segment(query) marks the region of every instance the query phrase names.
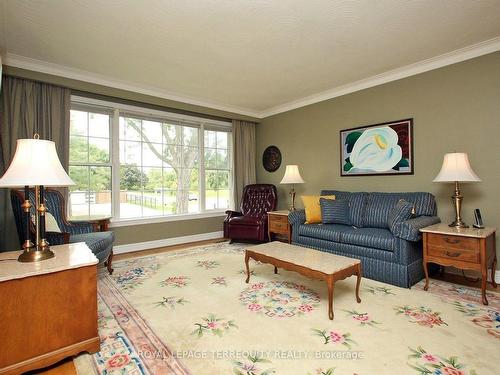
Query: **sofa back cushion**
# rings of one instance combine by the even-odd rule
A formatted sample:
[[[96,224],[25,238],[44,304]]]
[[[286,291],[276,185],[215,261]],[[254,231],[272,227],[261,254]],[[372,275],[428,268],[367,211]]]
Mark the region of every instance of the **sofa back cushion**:
[[[385,193],[375,192],[369,194],[367,198],[363,221],[365,227],[388,228],[389,212],[395,207],[399,200],[404,200],[410,203],[414,206],[414,213],[417,217],[422,215],[431,216],[435,216],[437,212],[435,199],[433,195],[429,193],[421,192],[395,193]]]
[[[321,214],[323,224],[336,224],[351,225],[349,214],[349,202],[346,200],[336,200],[320,198]]]
[[[366,204],[366,199],[369,193],[359,192],[351,192],[332,190],[322,190],[320,195],[335,195],[337,200],[347,200],[349,203],[349,217],[351,225],[353,225],[357,227],[361,227],[365,226],[363,222],[364,212]]]

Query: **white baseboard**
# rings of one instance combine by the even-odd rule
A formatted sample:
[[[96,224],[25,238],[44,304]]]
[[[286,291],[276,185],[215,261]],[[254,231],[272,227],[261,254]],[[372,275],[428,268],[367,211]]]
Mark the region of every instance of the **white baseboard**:
[[[168,238],[157,240],[114,246],[113,249],[114,254],[120,254],[151,249],[187,243],[214,239],[218,239],[223,237],[223,231],[216,231],[218,232],[213,232],[191,235],[178,237]]]
[[[462,271],[459,269],[452,267],[446,267],[445,269],[445,273],[447,273],[457,275],[462,275]],[[473,275],[481,275],[479,274],[481,273],[477,272],[465,270],[466,275],[473,277],[478,277]],[[500,284],[500,270],[496,270],[495,273],[495,281]],[[488,269],[487,278],[488,281],[491,281],[491,269]]]

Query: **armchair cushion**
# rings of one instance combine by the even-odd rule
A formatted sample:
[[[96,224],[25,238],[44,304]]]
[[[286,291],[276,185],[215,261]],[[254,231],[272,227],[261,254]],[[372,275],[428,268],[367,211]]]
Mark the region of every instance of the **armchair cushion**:
[[[251,216],[236,216],[229,219],[230,226],[231,225],[243,225],[258,226],[263,224],[264,220],[260,218]]]

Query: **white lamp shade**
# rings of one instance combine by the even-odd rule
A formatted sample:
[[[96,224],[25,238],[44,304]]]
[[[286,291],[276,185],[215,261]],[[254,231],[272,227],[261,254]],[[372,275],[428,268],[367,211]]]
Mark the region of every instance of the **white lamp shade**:
[[[62,166],[57,154],[54,142],[45,140],[35,139],[18,139],[17,143],[15,155],[8,169],[0,180],[0,187],[8,187],[12,188],[26,186],[32,186],[39,185],[56,187],[74,185],[74,183],[67,174]]]
[[[442,167],[439,173],[433,181],[434,182],[480,182],[481,180],[472,169],[469,162],[468,155],[465,153],[448,153],[444,155]]]
[[[304,181],[301,176],[297,165],[287,165],[286,168],[285,174],[283,178],[280,183],[283,184],[299,184],[304,183]]]

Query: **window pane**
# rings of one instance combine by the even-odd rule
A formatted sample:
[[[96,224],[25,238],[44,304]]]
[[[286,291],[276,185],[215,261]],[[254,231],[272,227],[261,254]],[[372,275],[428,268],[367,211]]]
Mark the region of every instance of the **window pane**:
[[[142,131],[145,138],[143,141],[149,140],[150,142],[154,142],[158,143],[162,142],[162,125],[160,122],[148,121],[144,120],[142,124]]]
[[[184,147],[183,150],[183,154],[182,161],[183,159],[182,167],[185,168],[192,168],[198,165],[198,148],[196,147]]]
[[[106,216],[111,215],[111,167],[95,167],[90,167],[89,190],[88,200],[90,208],[90,216]]]
[[[110,122],[109,119],[109,115],[96,113],[89,113],[89,136],[94,137],[109,138],[109,126]]]
[[[220,209],[229,208],[230,204],[230,194],[229,190],[219,190],[218,193],[218,207],[216,208]]]
[[[84,163],[88,161],[88,138],[84,137],[76,136],[71,136],[70,139],[70,162]]]
[[[146,143],[142,143],[143,156],[143,160],[142,165],[145,166],[155,166],[162,167],[162,158],[161,160],[162,152],[162,144]]]
[[[228,189],[229,187],[229,171],[219,171],[217,174],[217,188],[220,189]]]
[[[141,120],[133,119],[122,117],[120,117],[119,122],[119,126],[120,130],[119,131],[121,140],[134,140],[138,141],[141,140]]]
[[[206,210],[210,210],[217,209],[217,191],[215,190],[206,190],[205,199],[205,208]]]
[[[208,168],[216,168],[217,166],[216,154],[216,150],[214,149],[209,148],[205,148],[205,167]]]
[[[189,172],[190,176],[190,179],[189,190],[198,190],[199,186],[199,170],[197,169],[193,169]]]
[[[214,190],[218,188],[218,175],[217,171],[213,170],[205,170],[205,181],[206,189]]]
[[[197,128],[185,127],[183,131],[183,144],[186,146],[193,146],[198,147],[198,132],[199,130]]]
[[[89,167],[85,166],[69,166],[69,174],[71,178],[76,184],[70,187],[70,193],[69,197],[70,201],[69,210],[69,218],[83,218],[89,216],[89,206],[87,198],[88,194],[89,178]]]
[[[165,190],[163,194],[164,204],[164,214],[166,215],[170,215],[175,214],[177,209],[176,198],[176,191],[169,190]]]
[[[199,212],[199,191],[197,190],[191,190],[193,191],[189,191],[189,197],[188,212],[190,213],[194,213]]]
[[[109,163],[109,139],[97,138],[92,138],[88,137],[89,145],[89,162],[102,163]]]
[[[141,165],[141,142],[120,141],[120,164],[127,164],[139,166]]]
[[[205,147],[214,148],[216,148],[217,144],[216,137],[216,132],[214,131],[205,131],[204,138],[204,143]]]
[[[225,150],[217,149],[216,154],[216,166],[217,168],[226,169],[229,167],[228,164],[228,155],[227,150]]]
[[[143,168],[142,182],[143,194],[143,216],[149,217],[152,216],[159,216],[163,215],[163,205],[162,182],[162,168]]]
[[[87,119],[88,113],[82,111],[70,110],[70,135],[74,135],[87,136],[88,134],[88,124]]]
[[[166,190],[177,190],[177,175],[173,168],[164,168],[163,171],[163,188]]]
[[[164,123],[163,126],[163,132],[164,142],[168,144],[173,144],[180,145],[182,142],[182,128],[176,125],[168,124]]]
[[[164,166],[167,167],[180,167],[181,163],[182,150],[182,146],[174,145],[168,144],[170,145],[164,145],[163,148],[163,154]]]
[[[217,132],[216,139],[217,137],[217,148],[222,149],[227,149],[228,139],[228,133],[226,132]]]

